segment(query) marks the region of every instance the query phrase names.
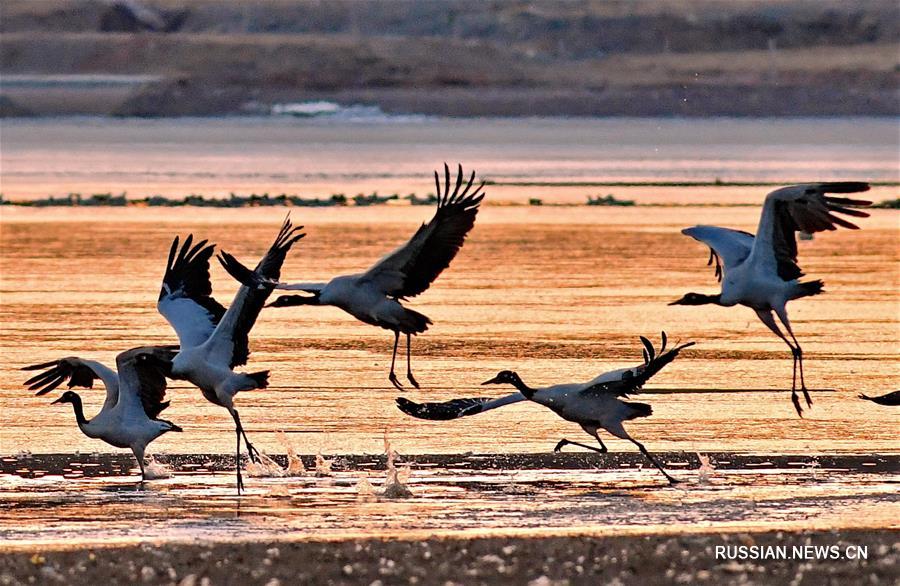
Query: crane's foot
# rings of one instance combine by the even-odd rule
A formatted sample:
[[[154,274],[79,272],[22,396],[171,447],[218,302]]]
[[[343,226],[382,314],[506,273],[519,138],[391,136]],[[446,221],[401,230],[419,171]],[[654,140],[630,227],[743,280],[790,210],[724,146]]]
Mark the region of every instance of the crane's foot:
[[[802,413],[802,409],[800,404],[799,397],[795,390],[792,390],[791,400],[796,410],[799,417],[803,417]]]
[[[258,464],[261,460],[260,453],[253,445],[246,441],[245,437],[245,442],[247,449],[248,455],[251,461]]]
[[[389,375],[389,380],[393,385],[395,388],[401,391],[405,391],[404,387],[401,385],[395,373],[391,372]]]
[[[578,442],[574,442],[563,438],[558,442],[553,451],[556,452],[560,452],[562,448],[567,445],[572,445],[581,447],[586,449],[592,451],[599,453],[607,453],[607,449],[605,445],[601,444],[601,448],[598,448]]]
[[[416,380],[411,371],[408,371],[406,376],[409,383],[413,385],[416,389],[419,389],[420,387],[419,383]]]
[[[801,389],[805,399],[807,406],[810,407],[812,406],[812,400],[810,395],[807,389],[804,384]]]

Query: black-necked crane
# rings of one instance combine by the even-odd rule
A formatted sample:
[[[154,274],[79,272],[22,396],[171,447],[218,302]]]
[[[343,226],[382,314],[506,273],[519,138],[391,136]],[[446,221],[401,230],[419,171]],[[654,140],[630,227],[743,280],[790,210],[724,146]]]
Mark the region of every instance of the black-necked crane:
[[[885,406],[896,406],[900,405],[900,390],[877,396],[871,396],[864,394],[859,394],[857,398],[870,401],[877,404]]]
[[[516,372],[505,370],[483,384],[511,384],[519,392],[496,399],[482,398],[457,399],[441,403],[415,403],[402,397],[397,399],[397,406],[406,414],[425,420],[446,420],[475,414],[528,399],[549,408],[562,418],[579,424],[586,433],[598,441],[600,448],[564,439],[560,440],[553,451],[558,451],[565,445],[575,445],[603,453],[607,451],[598,433],[601,428],[614,436],[632,442],[651,463],[673,484],[677,482],[647,449],[624,429],[622,422],[652,415],[652,408],[648,404],[622,400],[638,392],[648,380],[676,358],[681,350],[695,344],[691,342],[666,350],[667,338],[663,331],[661,346],[658,353],[644,336],[640,337],[644,350],[644,364],[637,367],[611,371],[585,383],[559,384],[541,388],[533,388],[527,385]]]
[[[766,197],[756,235],[737,230],[713,226],[697,226],[681,231],[711,248],[708,265],[715,262],[717,279],[721,282],[721,293],[714,295],[689,293],[668,305],[698,305],[713,304],[728,307],[740,304],[752,308],[763,323],[789,346],[793,359],[792,401],[798,414],[802,417],[802,410],[797,393],[797,375],[799,370],[800,385],[808,407],[813,404],[805,383],[802,350],[793,332],[787,313],[786,305],[791,300],[817,295],[823,292],[824,283],[820,280],[800,282],[803,273],[797,263],[797,230],[810,234],[840,227],[859,229],[856,225],[835,214],[868,218],[868,213],[848,206],[869,206],[872,202],[828,195],[865,192],[870,186],[862,182],[834,182],[793,185],[775,190]],[[785,328],[793,343],[782,333],[775,320],[775,314]]]
[[[406,335],[407,379],[415,388],[420,387],[411,370],[411,336],[426,331],[432,322],[427,316],[403,306],[401,302],[425,292],[434,280],[447,268],[462,246],[468,233],[473,227],[483,196],[482,183],[473,189],[475,174],[474,170],[466,183],[461,164],[452,193],[449,167],[445,163],[443,191],[438,173],[434,173],[438,203],[434,217],[427,223],[422,225],[407,243],[382,259],[364,273],[336,277],[326,283],[276,284],[277,289],[302,291],[311,295],[281,295],[268,307],[286,307],[304,305],[336,306],[365,323],[393,331],[395,336],[389,379],[394,386],[403,390],[395,374],[395,364],[400,334]],[[231,275],[240,280],[248,273],[238,267]]]
[[[273,287],[267,285],[241,286],[227,310],[213,298],[208,264],[215,248],[205,240],[195,244],[190,234],[179,251],[179,238],[175,238],[170,250],[157,308],[175,330],[179,338],[180,350],[172,362],[171,378],[188,381],[197,386],[207,400],[228,410],[234,420],[237,439],[236,466],[238,492],[243,489],[240,452],[242,436],[251,460],[257,460],[258,453],[247,438],[233,400],[238,392],[267,388],[269,371],[247,373],[235,372],[234,368],[245,365],[249,356],[249,334]],[[273,243],[254,270],[262,281],[278,280],[283,262],[292,245],[303,237],[302,226],[294,227],[287,218]],[[227,270],[237,260],[223,251],[218,258]]]
[[[44,370],[24,383],[39,396],[47,394],[68,380],[68,389],[75,387],[92,388],[94,380],[101,379],[106,389],[106,399],[100,411],[90,419],[85,416],[81,397],[69,389],[52,403],[72,403],[79,429],[88,437],[101,440],[115,447],[131,449],[141,470],[142,482],[146,479],[144,456],[146,447],[158,437],[170,431],[181,432],[181,428],[168,420],[159,419],[159,414],[170,405],[165,401],[166,381],[176,350],[172,347],[139,347],[120,353],[116,358],[116,371],[92,360],[70,357],[22,368],[29,371]]]

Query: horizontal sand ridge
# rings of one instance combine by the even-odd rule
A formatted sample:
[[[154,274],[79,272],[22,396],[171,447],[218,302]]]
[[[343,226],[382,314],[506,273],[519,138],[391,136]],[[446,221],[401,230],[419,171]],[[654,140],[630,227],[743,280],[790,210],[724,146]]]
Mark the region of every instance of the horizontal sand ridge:
[[[579,452],[575,453],[446,454],[402,455],[400,462],[420,468],[450,468],[475,471],[516,469],[527,470],[550,469],[563,470],[636,468],[647,464],[639,452],[612,452],[604,454]],[[705,453],[714,468],[720,470],[800,470],[813,468],[870,473],[900,473],[900,454],[841,454],[801,455],[747,454],[727,452]],[[0,474],[27,477],[51,475],[77,475],[81,477],[101,477],[128,473],[134,465],[133,456],[123,453],[61,454],[17,455],[0,457]],[[157,454],[154,458],[178,471],[187,473],[229,471],[234,467],[234,456],[219,454]],[[333,471],[382,470],[386,469],[387,457],[383,455],[330,455]],[[678,470],[700,469],[701,463],[697,453],[683,452],[655,452],[656,456],[668,467]],[[315,470],[316,455],[301,455],[307,470]],[[270,455],[281,466],[287,466],[287,456]]]

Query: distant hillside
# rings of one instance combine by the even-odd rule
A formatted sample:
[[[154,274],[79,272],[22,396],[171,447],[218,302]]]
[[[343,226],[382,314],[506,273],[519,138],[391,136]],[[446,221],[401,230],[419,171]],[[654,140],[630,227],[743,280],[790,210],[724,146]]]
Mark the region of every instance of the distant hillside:
[[[1,89],[0,112],[11,115],[86,112],[151,116],[267,112],[273,104],[321,99],[378,106],[387,112],[468,115],[900,115],[896,91],[900,77],[900,16],[896,2],[782,1],[577,1],[389,0],[309,2],[278,0],[161,0],[145,1],[5,0],[0,25],[0,72],[7,74],[142,74],[160,78],[123,93],[59,91],[19,84]]]

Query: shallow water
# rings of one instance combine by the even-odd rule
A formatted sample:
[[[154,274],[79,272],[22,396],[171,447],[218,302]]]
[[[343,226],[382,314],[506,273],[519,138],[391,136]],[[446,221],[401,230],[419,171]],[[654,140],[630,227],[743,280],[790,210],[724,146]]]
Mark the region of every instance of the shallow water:
[[[779,461],[771,466],[716,470],[709,485],[700,484],[697,470],[672,469],[690,479],[686,487],[667,488],[654,470],[602,465],[597,469],[517,463],[497,470],[488,458],[471,465],[413,463],[410,501],[358,502],[355,490],[365,466],[337,468],[334,478],[248,478],[249,496],[237,501],[228,465],[198,462],[135,493],[131,456],[78,434],[71,409],[25,391],[22,366],[73,354],[113,363],[117,352],[139,345],[174,343],[174,334],[154,308],[165,258],[173,235],[191,232],[252,263],[269,246],[285,209],[2,209],[0,297],[0,454],[60,454],[76,463],[97,450],[100,476],[61,470],[40,475],[16,473],[22,462],[8,458],[0,469],[0,533],[11,542],[130,539],[144,515],[155,520],[146,538],[235,537],[261,535],[393,535],[435,532],[679,531],[700,527],[888,526],[896,521],[898,411],[856,399],[857,393],[879,394],[899,388],[900,287],[898,212],[877,209],[858,232],[838,231],[800,242],[800,262],[809,277],[825,279],[827,294],[791,304],[791,317],[803,348],[815,405],[799,420],[789,401],[791,354],[747,309],[667,307],[686,291],[716,291],[705,248],[678,231],[698,222],[755,230],[759,208],[719,205],[698,207],[485,207],[461,254],[430,290],[409,304],[433,319],[433,328],[413,341],[413,367],[422,387],[402,394],[419,402],[510,392],[478,384],[509,367],[533,385],[588,380],[600,372],[641,362],[638,334],[698,343],[652,380],[639,400],[653,404],[653,417],[629,422],[631,434],[673,463],[697,452],[760,453],[762,462],[784,455],[886,454],[888,468],[829,466],[794,469]],[[356,322],[335,308],[265,310],[253,334],[249,370],[272,369],[271,388],[238,396],[242,419],[257,448],[283,455],[282,430],[301,454],[382,454],[385,432],[400,454],[548,453],[561,437],[586,442],[581,430],[536,405],[521,404],[462,420],[435,424],[407,418],[393,406],[397,393],[387,381],[392,335]],[[250,185],[259,193],[282,172],[236,182],[220,174],[224,159],[204,141],[166,159],[161,152],[185,138],[163,122],[86,125],[85,181],[73,174],[74,159],[64,158],[30,176],[44,148],[54,156],[68,153],[77,132],[65,121],[4,124],[3,195],[102,190],[154,193]],[[429,207],[391,206],[372,208],[293,209],[291,217],[309,232],[288,259],[283,274],[289,280],[314,281],[364,269],[431,216]],[[161,437],[150,449],[164,460],[179,454],[232,454],[234,437],[229,416],[182,382],[169,388],[172,405],[164,414],[186,431]],[[590,163],[608,152],[582,144],[580,171],[570,166],[569,146],[542,159],[534,145],[480,161],[491,145],[465,152],[463,160],[496,176],[545,179],[634,178]],[[418,153],[416,141],[388,132],[390,148],[362,140],[364,179],[352,178],[352,166],[337,157],[308,195],[354,190],[386,164],[371,153],[396,147],[410,156],[381,182],[424,193],[436,151]],[[890,141],[862,143],[847,125],[844,147],[813,142],[818,129],[805,127],[810,159],[802,176],[895,178],[883,155]],[[614,191],[647,203],[759,203],[768,187],[647,188]],[[639,180],[697,178],[702,172],[683,172],[683,161],[704,161],[703,178],[716,167],[721,145],[678,147],[670,124],[666,164],[628,162]],[[538,193],[548,201],[582,201],[589,188],[489,188],[488,198],[515,200]],[[793,175],[793,162],[757,168],[735,161],[731,179],[777,180]],[[214,294],[226,305],[237,287],[219,267],[212,267]],[[604,438],[615,456],[636,465],[640,460],[631,443]],[[40,148],[34,134],[18,143],[28,125],[62,138]],[[250,126],[248,132],[261,146],[267,130],[277,138],[297,130]],[[100,389],[81,391],[89,415],[103,403]],[[307,182],[305,166],[285,182],[285,192]],[[652,143],[650,129],[628,131],[635,145]],[[896,187],[879,187],[872,199],[896,198]],[[731,123],[756,137],[775,130]],[[272,152],[263,147],[246,155],[258,163]],[[148,169],[175,177],[171,180],[140,175]],[[379,471],[368,475],[377,491],[384,476]],[[282,171],[293,151],[272,163]],[[143,161],[133,149],[157,153]],[[301,150],[315,160],[317,147]],[[188,165],[200,174],[184,178]],[[207,163],[219,171],[203,176]]]
[[[0,476],[0,536],[6,550],[38,544],[79,545],[185,540],[334,539],[378,535],[388,537],[513,534],[529,535],[654,533],[782,529],[848,529],[896,527],[900,506],[896,489],[900,473],[897,458],[871,457],[829,458],[735,458],[728,454],[712,455],[714,469],[701,479],[694,455],[674,454],[661,455],[681,483],[670,487],[654,469],[642,468],[640,458],[611,454],[605,456],[570,454],[556,456],[413,458],[407,498],[381,497],[385,478],[383,458],[338,459],[336,471],[328,477],[248,478],[245,496],[235,497],[232,474],[222,471],[221,460],[177,458],[178,473],[173,478],[136,485],[133,477],[110,476],[110,456],[78,457],[74,466],[69,455],[66,476],[51,474],[23,483],[12,469],[59,468],[61,457],[6,459],[1,466],[8,475]],[[357,486],[362,477],[372,484],[375,495],[361,495]]]
[[[452,268],[410,306],[431,317],[435,325],[413,342],[413,368],[424,388],[402,393],[413,400],[442,400],[457,396],[502,395],[510,389],[478,385],[502,369],[513,368],[534,385],[586,380],[603,371],[640,362],[639,333],[655,339],[664,328],[673,340],[698,342],[648,384],[645,399],[654,406],[654,416],[630,423],[636,435],[657,450],[749,450],[775,453],[896,451],[897,411],[855,399],[857,392],[876,394],[897,388],[898,290],[896,212],[878,209],[859,232],[841,231],[799,243],[802,265],[811,277],[825,278],[828,293],[791,304],[792,321],[806,352],[807,375],[816,403],[803,420],[797,418],[788,398],[791,368],[790,352],[746,309],[670,307],[665,304],[689,290],[712,291],[717,287],[703,247],[677,231],[692,219],[752,230],[758,211],[752,208],[487,208]],[[44,221],[45,210],[4,210],[1,399],[5,413],[15,413],[0,430],[2,452],[58,452],[61,445],[88,452],[104,447],[75,432],[71,409],[32,395],[20,386],[27,376],[18,367],[73,354],[113,363],[116,352],[139,345],[175,343],[174,334],[154,306],[171,237],[192,232],[247,260],[260,256],[284,215],[282,210],[203,210],[200,223],[197,210],[70,210],[67,221]],[[539,406],[522,404],[456,422],[432,423],[409,419],[392,405],[397,393],[387,381],[392,335],[358,323],[337,309],[304,307],[264,311],[254,332],[249,370],[272,369],[269,390],[242,394],[237,401],[249,434],[264,450],[279,447],[275,433],[283,429],[304,453],[380,453],[385,429],[405,452],[545,451],[563,434],[581,433]],[[288,258],[283,275],[288,279],[314,281],[362,269],[408,236],[431,212],[427,208],[294,210],[294,220],[307,224],[308,235]],[[203,400],[197,391],[180,382],[169,388],[172,405],[165,415],[188,431],[165,436],[152,445],[153,452],[231,452],[233,439],[228,414]],[[237,287],[219,266],[212,267],[215,295],[226,304]],[[89,414],[103,402],[102,390],[83,391]],[[632,447],[613,439],[612,450]]]
[[[434,188],[430,171],[444,161],[475,167],[485,179],[500,181],[698,181],[785,182],[839,180],[899,181],[897,155],[900,144],[896,120],[888,118],[780,119],[458,119],[389,117],[379,121],[284,118],[250,118],[150,120],[89,118],[3,121],[2,176],[4,197],[15,200],[78,193],[126,192],[135,198],[157,194],[181,197],[193,193],[219,197],[233,193],[284,193],[321,197],[337,193],[426,193]],[[615,196],[652,201],[758,202],[760,190],[743,188],[703,192],[644,187],[613,189]],[[497,186],[491,189],[492,200],[525,202],[530,198],[583,203],[587,195],[608,194],[609,188],[588,187],[548,190],[537,187]]]

